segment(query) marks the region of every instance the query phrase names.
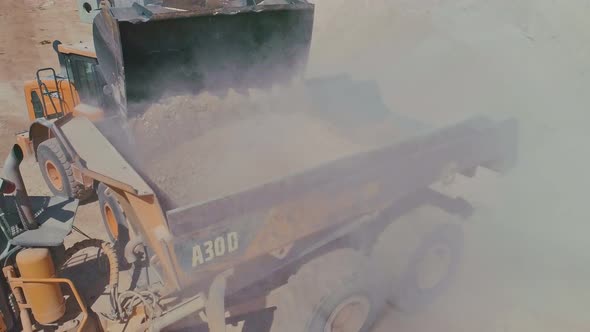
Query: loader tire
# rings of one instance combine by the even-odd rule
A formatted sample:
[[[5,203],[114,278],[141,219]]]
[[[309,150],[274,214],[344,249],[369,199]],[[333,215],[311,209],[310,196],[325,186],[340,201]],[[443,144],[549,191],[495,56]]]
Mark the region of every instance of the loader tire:
[[[97,194],[102,218],[109,241],[114,244],[114,247],[122,263],[124,254],[125,247],[130,240],[130,236],[126,216],[115,196],[107,186],[102,183],[100,183],[97,188]]]
[[[288,284],[272,292],[267,299],[267,306],[276,306],[270,332],[314,332],[337,331],[366,332],[371,328],[383,306],[379,298],[371,288],[368,276],[364,275],[365,269],[362,268],[364,259],[359,253],[350,249],[340,249],[313,260],[305,265],[293,276],[289,280]],[[342,325],[352,329],[339,330]]]
[[[409,313],[421,311],[443,294],[450,285],[460,266],[464,244],[462,224],[456,218],[437,208],[428,207],[420,209],[393,222],[390,226],[382,235],[375,247],[371,257],[371,268],[380,279],[378,283],[387,297],[387,302],[399,311]]]
[[[37,157],[39,166],[44,179],[51,192],[57,196],[76,198],[83,201],[91,197],[93,193],[92,188],[86,188],[74,179],[71,165],[68,161],[59,143],[56,138],[51,138],[40,143],[37,149]]]

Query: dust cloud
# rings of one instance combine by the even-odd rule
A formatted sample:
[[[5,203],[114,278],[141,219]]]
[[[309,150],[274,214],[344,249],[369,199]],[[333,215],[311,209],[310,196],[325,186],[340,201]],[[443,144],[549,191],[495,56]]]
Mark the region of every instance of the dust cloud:
[[[475,179],[460,179],[445,191],[468,199],[475,207],[475,215],[465,222],[465,248],[462,268],[447,293],[430,307],[417,314],[387,313],[375,331],[586,331],[590,325],[585,311],[590,301],[588,250],[589,213],[585,201],[589,180],[585,174],[590,164],[588,145],[590,46],[589,23],[590,5],[585,1],[405,1],[354,1],[318,0],[314,41],[309,69],[311,76],[344,70],[357,77],[374,79],[378,82],[388,107],[434,126],[441,126],[478,114],[485,114],[497,118],[516,117],[520,122],[519,161],[515,169],[502,176],[482,170]]]
[[[359,0],[317,0],[314,33],[307,77],[314,78],[345,73],[358,80],[377,81],[383,104],[400,118],[416,120],[430,127],[440,127],[482,114],[498,119],[516,117],[520,122],[519,161],[515,168],[503,176],[483,169],[472,179],[459,177],[455,183],[439,189],[451,195],[463,197],[475,207],[475,214],[463,223],[464,241],[463,262],[448,291],[427,308],[411,314],[388,310],[376,325],[374,331],[432,331],[587,331],[590,323],[585,311],[590,302],[588,251],[589,245],[590,218],[585,197],[590,180],[585,174],[590,165],[588,146],[590,43],[589,4],[580,0],[557,3],[549,0],[490,1],[476,0],[445,1]],[[307,119],[281,118],[259,121],[257,116],[282,109],[280,116],[294,117],[288,110],[304,108],[300,99],[291,97],[277,108],[277,97],[258,103],[241,96],[223,112],[213,115],[196,112],[196,123],[208,123],[209,131],[200,129],[199,144],[181,139],[182,135],[154,139],[164,143],[162,165],[153,162],[154,170],[183,166],[188,173],[214,171],[233,175],[225,182],[234,186],[238,173],[248,180],[237,185],[242,189],[252,185],[249,180],[264,181],[285,174],[260,172],[261,177],[245,175],[241,157],[225,164],[220,158],[228,156],[206,157],[227,148],[220,143],[229,138],[225,129],[218,129],[216,123],[229,121],[235,135],[232,145],[235,151],[248,151],[253,143],[274,143],[278,137],[290,137],[302,128],[306,128],[301,135],[312,144],[327,143],[316,151],[334,153],[328,159],[363,149],[356,142],[317,122],[310,124]],[[223,187],[210,189],[211,183],[221,183],[212,177],[203,182],[190,185],[203,191],[194,194],[198,200],[225,193],[236,188]],[[282,157],[277,169],[288,172],[300,170],[290,162],[307,159],[299,153]],[[178,173],[176,180],[154,175],[155,183],[175,185],[191,177]],[[195,108],[218,108],[219,100],[206,95]],[[269,145],[272,149],[258,151],[263,155],[290,150],[298,141],[289,146]],[[168,187],[167,192],[182,204],[187,202],[184,193],[176,193]],[[168,102],[176,108],[187,108],[182,96]],[[193,154],[194,162],[189,160],[186,151],[200,146],[201,152]],[[184,114],[166,114],[182,122]],[[369,104],[358,111],[362,114],[376,105]],[[273,128],[269,134],[260,131],[262,125]],[[149,125],[139,135],[151,136]],[[183,158],[171,155],[177,146]],[[158,126],[165,126],[165,119],[158,119]],[[216,165],[228,165],[232,168],[218,169]],[[244,122],[251,123],[251,127],[241,127]]]

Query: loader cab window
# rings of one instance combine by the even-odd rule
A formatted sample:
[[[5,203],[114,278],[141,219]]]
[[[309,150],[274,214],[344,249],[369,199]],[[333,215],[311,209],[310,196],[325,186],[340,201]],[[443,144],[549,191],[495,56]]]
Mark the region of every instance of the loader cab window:
[[[66,65],[68,77],[70,81],[77,91],[81,102],[95,106],[100,106],[100,102],[99,85],[96,71],[97,59],[74,55],[67,56]]]

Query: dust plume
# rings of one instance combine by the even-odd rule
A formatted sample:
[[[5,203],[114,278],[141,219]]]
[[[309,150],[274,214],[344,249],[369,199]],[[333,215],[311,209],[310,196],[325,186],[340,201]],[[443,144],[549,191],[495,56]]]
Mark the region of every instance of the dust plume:
[[[463,261],[446,292],[423,310],[409,314],[388,308],[373,331],[585,331],[590,325],[585,310],[590,300],[590,288],[587,284],[590,268],[587,262],[588,236],[590,215],[585,200],[588,178],[585,174],[590,162],[587,151],[588,129],[590,51],[587,19],[590,9],[585,1],[554,2],[547,0],[492,1],[472,0],[451,1],[317,0],[313,41],[306,78],[315,78],[344,73],[356,80],[376,81],[381,95],[354,109],[357,117],[341,128],[333,124],[340,116],[309,118],[309,98],[297,88],[282,90],[274,95],[263,93],[260,100],[239,94],[223,100],[204,94],[195,100],[181,96],[153,105],[154,109],[171,107],[178,111],[149,113],[137,119],[144,125],[135,133],[160,144],[156,150],[143,152],[144,158],[151,158],[156,151],[164,157],[158,161],[146,160],[154,181],[177,201],[175,206],[240,190],[390,141],[368,142],[358,138],[375,135],[351,134],[351,124],[360,123],[382,104],[391,112],[392,132],[425,127],[438,128],[482,113],[498,119],[516,117],[520,122],[519,159],[517,167],[503,176],[481,169],[475,178],[458,177],[454,184],[436,187],[451,197],[461,196],[473,205],[474,213],[463,225]],[[179,127],[172,125],[161,138],[153,128],[181,122]],[[199,192],[188,193],[174,191],[183,184]],[[340,95],[345,98],[356,93],[348,91]],[[413,218],[430,218],[428,212]]]
[[[475,208],[475,215],[465,222],[465,246],[463,265],[446,296],[439,299],[428,309],[412,315],[388,312],[375,331],[585,331],[590,325],[590,321],[584,313],[590,299],[587,259],[589,220],[585,199],[588,180],[584,174],[590,163],[587,152],[588,128],[590,51],[587,19],[590,9],[585,1],[554,2],[550,1],[317,1],[317,25],[309,70],[316,73],[345,70],[356,76],[377,80],[389,108],[438,127],[477,114],[486,114],[498,118],[515,117],[520,121],[519,164],[504,177],[482,170],[475,179],[461,179],[443,190],[471,201]]]

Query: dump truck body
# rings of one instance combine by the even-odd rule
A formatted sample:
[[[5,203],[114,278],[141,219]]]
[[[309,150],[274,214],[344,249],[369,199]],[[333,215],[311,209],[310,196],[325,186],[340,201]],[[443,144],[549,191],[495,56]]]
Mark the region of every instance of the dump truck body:
[[[421,191],[453,172],[468,173],[480,166],[495,167],[511,165],[515,157],[517,128],[514,121],[496,123],[485,118],[477,118],[440,130],[410,131],[394,142],[332,160],[304,170],[225,195],[171,209],[161,202],[157,195],[158,189],[149,185],[150,179],[143,178],[102,135],[90,121],[82,118],[72,118],[57,124],[56,129],[62,132],[84,165],[81,172],[115,188],[126,211],[135,211],[128,214],[131,224],[158,255],[164,267],[169,268],[170,285],[175,284],[182,289],[208,280],[222,271],[240,266],[249,271],[249,264],[284,248],[291,248],[286,259],[277,259],[266,269],[254,269],[259,275],[234,279],[229,288],[236,291],[255,281],[269,277],[274,270],[298,260],[310,252],[310,243],[320,246],[347,234],[336,230],[346,229],[364,217],[383,211],[396,202]],[[263,158],[253,149],[249,158]],[[397,117],[398,124],[404,123]]]

